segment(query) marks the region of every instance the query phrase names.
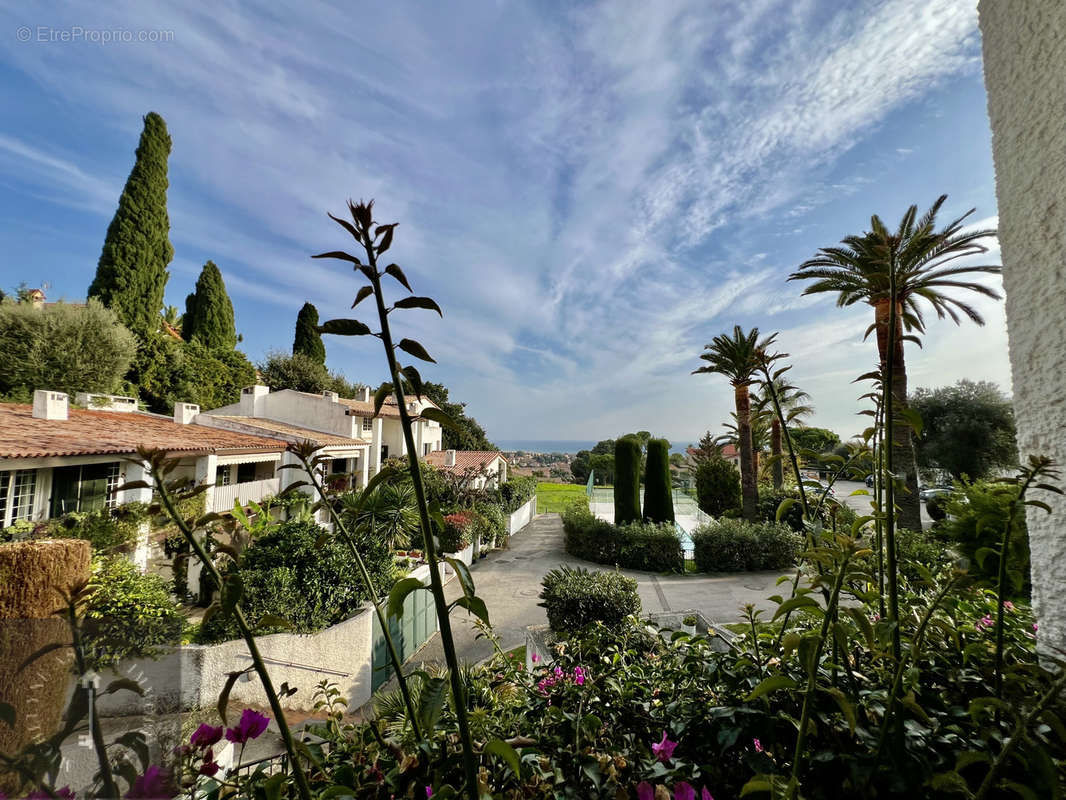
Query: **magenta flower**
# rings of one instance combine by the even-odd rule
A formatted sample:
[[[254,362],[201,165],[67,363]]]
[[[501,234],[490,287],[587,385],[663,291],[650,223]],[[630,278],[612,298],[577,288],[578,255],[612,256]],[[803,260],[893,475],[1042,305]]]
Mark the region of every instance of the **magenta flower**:
[[[206,723],[202,723],[190,737],[190,745],[200,748],[210,747],[220,741],[223,735],[223,726],[212,726]]]
[[[149,765],[144,774],[136,778],[131,789],[124,797],[129,799],[138,798],[146,800],[161,800],[175,796],[170,787],[169,775],[158,765]]]
[[[1034,622],[1032,626],[1032,628],[1034,632],[1038,631],[1038,624]]]
[[[754,738],[753,743],[755,751],[759,753],[763,753],[764,749],[761,742],[758,738]]]
[[[1015,608],[1012,602],[1008,600],[1004,602],[1004,606],[1006,610],[1011,611],[1013,612]]]
[[[706,787],[702,787],[701,794],[701,800],[714,800],[714,799],[710,792]]]
[[[65,800],[75,800],[75,794],[68,785],[54,791],[55,797]],[[27,795],[25,800],[51,800],[51,795],[42,790],[37,790]],[[0,792],[1,800],[7,800],[7,796]]]
[[[682,781],[674,785],[674,800],[695,800],[696,796],[694,788],[688,783],[684,781]]]
[[[427,798],[431,798],[433,795],[433,791],[431,787],[430,786],[426,786],[426,790],[425,788]]]
[[[585,675],[584,671],[582,667],[579,666],[574,668],[574,681],[576,685],[580,686],[585,683]]]
[[[251,709],[245,709],[237,725],[226,730],[225,734],[226,740],[239,744],[243,744],[260,736],[268,727],[270,718]]]
[[[654,789],[650,783],[646,781],[642,781],[637,785],[636,789],[638,800],[654,800]]]
[[[677,746],[678,742],[669,740],[664,729],[662,738],[660,742],[652,744],[651,749],[660,762],[666,762],[671,759],[674,751]]]
[[[540,657],[538,653],[535,652],[531,654],[531,662],[535,664],[535,663],[539,663]]]

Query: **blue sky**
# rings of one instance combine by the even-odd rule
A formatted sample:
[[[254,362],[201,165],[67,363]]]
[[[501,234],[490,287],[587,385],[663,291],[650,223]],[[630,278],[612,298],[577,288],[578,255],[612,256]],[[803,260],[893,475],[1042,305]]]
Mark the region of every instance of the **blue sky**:
[[[481,2],[332,5],[302,2],[216,4],[211,10],[138,2],[17,4],[0,11],[0,244],[3,285],[50,283],[49,298],[83,299],[131,162],[145,112],[163,114],[174,142],[168,199],[175,252],[166,300],[180,307],[207,258],[222,269],[250,358],[290,348],[296,312],[309,299],[325,318],[346,316],[358,285],[346,269],[307,256],[348,244],[326,212],[340,213],[347,198],[376,198],[379,221],[400,221],[392,254],[420,293],[436,297],[446,317],[411,311],[393,318],[403,334],[422,339],[439,361],[422,375],[446,383],[495,438],[596,439],[644,428],[680,442],[717,428],[732,408],[732,388],[718,376],[691,376],[703,345],[735,324],[776,332],[818,410],[813,422],[849,435],[863,427],[852,379],[875,363],[874,345],[861,339],[872,316],[867,307],[839,310],[830,298],[804,298],[786,274],[816,250],[864,228],[873,212],[895,222],[911,202],[925,208],[941,193],[950,194],[944,220],[976,206],[972,220],[995,224],[994,182],[974,0],[782,0],[565,3]],[[988,326],[930,324],[924,349],[908,352],[912,386],[942,385],[966,376],[1010,385],[1002,304],[977,299]],[[329,339],[329,365],[356,380],[379,383],[383,356],[372,339]]]

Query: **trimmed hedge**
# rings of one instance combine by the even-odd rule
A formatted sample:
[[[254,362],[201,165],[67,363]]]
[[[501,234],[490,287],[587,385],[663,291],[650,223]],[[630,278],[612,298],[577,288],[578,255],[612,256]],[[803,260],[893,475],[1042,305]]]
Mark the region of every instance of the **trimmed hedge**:
[[[518,476],[510,479],[502,484],[498,490],[501,505],[505,514],[512,514],[537,494],[538,478],[530,476]]]
[[[684,563],[680,536],[672,523],[656,524],[636,522],[618,526],[596,518],[587,508],[575,503],[563,513],[565,549],[567,553],[581,559],[633,569],[660,572],[682,572]]]
[[[543,589],[539,596],[542,601],[539,605],[545,608],[551,629],[556,632],[566,632],[580,630],[595,622],[599,622],[609,627],[619,627],[628,616],[639,614],[641,607],[636,581],[617,572],[595,571],[563,566],[547,573],[542,582]]]
[[[670,443],[664,439],[651,439],[647,445],[647,458],[645,470],[644,517],[645,522],[660,523],[673,523],[675,519],[672,497],[669,453]]]
[[[750,523],[743,520],[724,518],[715,525],[702,525],[692,532],[694,559],[699,572],[728,572],[779,569],[794,564],[803,547],[803,537],[783,523]]]
[[[640,491],[641,443],[634,436],[623,436],[615,442],[615,485],[613,490],[615,522],[620,525],[641,520]]]

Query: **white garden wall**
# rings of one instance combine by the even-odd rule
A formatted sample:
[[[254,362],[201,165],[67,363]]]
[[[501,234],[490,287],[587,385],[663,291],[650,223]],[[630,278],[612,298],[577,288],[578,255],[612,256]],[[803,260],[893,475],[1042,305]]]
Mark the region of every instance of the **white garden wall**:
[[[979,6],[985,81],[992,132],[1010,354],[1019,451],[1023,460],[1030,454],[1045,454],[1066,467],[1066,3],[1061,0],[981,0]],[[1034,610],[1039,622],[1038,646],[1046,652],[1066,645],[1066,499],[1043,492],[1038,497],[1053,507],[1050,515],[1032,506],[1028,513]]]
[[[508,525],[509,534],[513,535],[517,533],[529,523],[536,515],[536,498],[535,496],[522,506],[510,515]]]

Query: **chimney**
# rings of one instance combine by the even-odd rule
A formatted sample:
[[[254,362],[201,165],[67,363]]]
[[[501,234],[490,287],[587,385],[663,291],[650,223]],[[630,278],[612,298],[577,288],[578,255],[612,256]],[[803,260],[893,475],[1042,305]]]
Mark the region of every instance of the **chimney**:
[[[186,425],[191,423],[200,412],[200,408],[197,404],[177,402],[174,408],[174,423],[181,425]]]
[[[257,385],[249,386],[242,389],[240,401],[240,416],[255,417],[260,416],[263,410],[264,400],[270,391],[269,386]]]
[[[336,392],[327,390],[322,392],[322,396],[332,402],[335,403],[339,401],[339,394]]]
[[[361,400],[364,402],[371,402],[373,394],[369,386],[364,386],[362,390],[362,395]]]
[[[454,467],[456,463],[456,450],[450,449],[445,451],[444,466],[449,467]]]
[[[64,393],[46,390],[35,390],[34,395],[32,416],[37,419],[50,420],[68,420],[68,395]]]

